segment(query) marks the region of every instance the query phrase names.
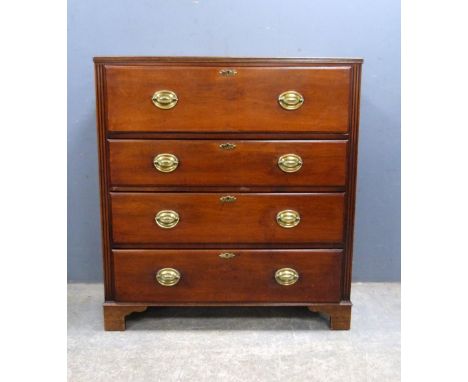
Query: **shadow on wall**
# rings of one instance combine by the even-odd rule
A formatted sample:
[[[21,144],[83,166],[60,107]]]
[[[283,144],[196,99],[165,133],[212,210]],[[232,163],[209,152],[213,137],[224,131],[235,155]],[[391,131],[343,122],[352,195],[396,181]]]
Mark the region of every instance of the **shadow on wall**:
[[[102,281],[102,257],[100,217],[99,186],[98,153],[95,110],[95,104],[86,108],[85,112],[68,132],[68,226],[67,230],[68,238],[68,275],[72,277],[67,281]],[[73,124],[74,120],[68,123]],[[94,103],[94,98],[90,101]]]
[[[378,280],[399,281],[401,273],[400,223],[401,219],[400,172],[400,121],[399,104],[393,108],[383,108],[369,98],[361,97],[361,114],[359,144],[357,192],[353,269],[353,280],[360,281],[374,281]],[[399,99],[399,95],[394,98]]]

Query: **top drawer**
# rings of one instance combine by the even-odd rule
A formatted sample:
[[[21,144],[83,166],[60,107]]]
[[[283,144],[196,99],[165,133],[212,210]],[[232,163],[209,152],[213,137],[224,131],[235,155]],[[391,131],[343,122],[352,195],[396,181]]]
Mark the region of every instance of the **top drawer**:
[[[199,67],[187,66],[129,66],[105,65],[108,131],[119,132],[310,132],[344,133],[348,131],[349,121],[351,66],[284,67],[208,66]],[[282,94],[283,107],[279,99]]]

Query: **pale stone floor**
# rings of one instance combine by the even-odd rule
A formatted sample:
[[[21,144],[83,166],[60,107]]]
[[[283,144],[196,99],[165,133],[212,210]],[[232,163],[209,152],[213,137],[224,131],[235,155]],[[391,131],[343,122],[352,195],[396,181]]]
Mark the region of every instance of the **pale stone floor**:
[[[68,382],[191,381],[227,381],[300,381],[323,382],[400,381],[400,283],[354,283],[352,291],[353,310],[351,331],[330,331],[325,320],[304,308],[152,308],[145,313],[133,314],[127,321],[127,330],[123,332],[104,332],[102,318],[103,284],[68,284]]]

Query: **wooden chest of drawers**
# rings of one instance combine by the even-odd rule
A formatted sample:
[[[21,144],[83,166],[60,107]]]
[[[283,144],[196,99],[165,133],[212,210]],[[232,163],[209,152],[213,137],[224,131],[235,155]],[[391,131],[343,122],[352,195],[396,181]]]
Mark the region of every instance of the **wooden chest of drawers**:
[[[351,316],[350,300],[361,59],[277,59],[133,57],[97,57],[95,61],[105,291],[104,318],[105,330],[124,330],[126,314],[144,311],[148,306],[221,305],[298,305],[328,315],[331,329],[349,329]]]

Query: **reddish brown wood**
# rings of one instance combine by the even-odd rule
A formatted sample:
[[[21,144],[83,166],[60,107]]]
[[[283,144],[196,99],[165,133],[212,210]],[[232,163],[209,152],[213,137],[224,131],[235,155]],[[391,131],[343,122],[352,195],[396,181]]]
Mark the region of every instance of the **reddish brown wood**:
[[[219,72],[224,66],[203,67],[197,66],[124,66],[106,65],[106,83],[108,130],[115,131],[208,132],[212,131],[235,132],[275,132],[282,131],[347,132],[349,127],[350,77],[351,67],[347,65],[338,65],[334,67],[323,67],[312,65],[308,67],[243,67],[235,68],[238,73],[233,77],[222,77]],[[159,90],[171,90],[177,94],[179,101],[173,109],[163,110],[154,106],[151,100],[153,94]],[[303,106],[296,110],[285,110],[278,105],[278,95],[289,90],[295,90],[301,93],[305,100]]]
[[[97,113],[105,296],[109,310],[106,328],[124,330],[124,315],[147,306],[182,305],[302,305],[329,315],[331,328],[348,330],[351,310],[350,297],[359,111],[361,59],[174,57],[95,57]],[[314,253],[297,264],[311,272],[318,270],[314,265],[319,260],[320,269],[326,266],[318,252],[334,251],[335,255],[325,257],[327,261],[339,255],[338,269],[327,272],[326,279],[338,286],[338,295],[331,302],[315,298],[302,301],[286,297],[278,302],[272,298],[255,302],[247,300],[217,302],[209,299],[209,291],[202,292],[202,302],[192,300],[173,301],[168,298],[162,301],[115,302],[114,284],[120,282],[114,275],[115,261],[120,255],[113,255],[112,250],[119,252],[124,248],[130,261],[130,253],[140,253],[139,248],[160,253],[182,253],[180,261],[190,253],[210,253],[232,249],[249,253],[255,264],[262,262],[251,254],[264,251],[276,252],[289,261],[295,253]],[[225,169],[226,163],[210,160],[211,169],[198,175],[200,159],[212,158],[203,149],[192,155],[199,163],[190,163],[191,171],[176,181],[142,183],[151,177],[138,161],[128,163],[138,151],[133,147],[122,155],[118,165],[111,163],[109,139],[122,147],[126,141],[142,142],[147,149],[150,145],[184,142],[184,153],[193,152],[191,145],[196,142],[234,141],[254,147],[249,154],[257,159],[265,157],[279,145],[313,142],[302,155],[317,156],[314,148],[335,141],[337,145],[347,142],[347,150],[340,160],[326,159],[331,151],[321,152],[322,165],[312,169],[304,166],[302,174],[308,176],[274,182],[271,164],[268,170],[255,161],[254,170]],[[155,227],[153,214],[146,216],[146,206],[176,200],[184,209],[184,195],[205,201],[227,194],[235,195],[239,201],[251,200],[234,214],[231,206],[213,209],[194,204],[185,203],[190,216],[200,212],[221,223],[212,226],[215,237],[205,228],[195,228],[195,232],[186,226],[183,234],[168,240],[159,237],[156,243],[151,231]],[[306,209],[308,234],[295,229],[305,226],[304,220],[288,233],[277,234],[269,216],[261,213],[263,206],[274,210],[286,199],[289,207],[303,199],[297,206]],[[182,91],[178,105],[166,114],[156,113],[150,100],[155,78],[159,84],[181,85]],[[290,85],[293,90],[301,91],[306,99],[302,109],[286,112],[277,105],[277,86]],[[219,68],[236,68],[238,76],[220,79],[216,74]],[[339,171],[324,169],[332,163],[340,167]],[[115,210],[111,209],[111,198],[120,206]],[[321,195],[307,201],[305,195]],[[135,272],[145,272],[145,267],[135,268]],[[310,289],[307,293],[327,295]],[[335,202],[322,203],[330,196]],[[148,89],[150,95],[137,93]],[[119,224],[114,227],[116,211]],[[250,220],[247,211],[257,217]],[[129,203],[127,198],[130,194],[134,200]],[[149,241],[140,241],[141,234]],[[151,202],[139,203],[149,197]],[[236,226],[233,232],[224,227],[231,227]],[[242,155],[246,161],[248,149]],[[124,273],[133,269],[124,267]]]
[[[229,193],[260,193],[264,192],[277,193],[282,193],[286,192],[291,193],[302,193],[306,192],[311,193],[318,193],[327,192],[329,193],[346,192],[346,186],[274,186],[276,185],[266,186],[206,186],[200,185],[198,186],[184,186],[183,188],[180,186],[109,186],[109,191],[114,192],[180,192],[186,193],[191,192],[206,192]]]
[[[109,145],[111,185],[131,185],[146,186],[150,185],[167,186],[288,186],[345,186],[347,145],[346,141],[257,141],[217,140],[110,140]],[[169,173],[160,172],[153,166],[153,158],[160,153],[170,153],[176,156],[180,162],[177,169]],[[278,159],[283,155],[291,153],[298,155],[302,158],[303,165],[296,173],[284,173],[278,166]],[[219,146],[226,143],[235,144],[235,149],[223,149]]]
[[[173,243],[158,243],[156,244],[152,243],[148,244],[140,243],[115,243],[111,246],[116,249],[171,249],[175,248],[182,249],[223,249],[228,248],[251,249],[340,249],[344,248],[343,243],[332,243],[328,242],[308,243],[301,242],[293,243],[264,243],[260,242],[254,243],[241,243],[237,242],[232,244],[222,243],[177,243],[176,245]]]
[[[355,208],[356,190],[357,168],[358,145],[360,100],[360,88],[361,64],[353,66],[352,88],[353,94],[351,98],[351,111],[352,109],[351,120],[350,149],[348,155],[348,169],[346,211],[346,230],[345,243],[346,253],[343,264],[342,299],[346,301],[350,300],[352,273],[352,263],[353,253],[354,231]]]
[[[126,65],[132,64],[143,65],[162,66],[171,65],[188,64],[200,66],[210,66],[214,63],[219,64],[234,64],[242,66],[259,66],[264,67],[282,65],[293,66],[300,66],[312,64],[319,64],[325,66],[334,66],[338,64],[363,64],[363,58],[326,58],[298,57],[264,58],[266,57],[242,57],[192,56],[106,56],[94,57],[93,60],[96,63]]]
[[[150,306],[298,306],[307,305],[305,301],[293,302],[289,301],[285,302],[279,302],[269,301],[265,302],[259,301],[252,302],[248,301],[236,302],[225,302],[205,301],[197,302],[192,299],[187,302],[168,301],[156,302],[150,302],[143,304],[137,303],[107,302],[103,304],[104,322],[104,329],[107,331],[124,331],[126,328],[126,317],[131,314],[137,312],[144,312]],[[338,303],[317,303],[307,306],[310,311],[321,313],[327,317],[331,330],[349,330],[351,321],[351,310],[352,304],[348,301],[343,301]]]
[[[212,302],[216,303],[227,302],[233,303],[246,302],[302,302],[306,301],[327,302],[338,302],[340,298],[340,281],[338,276],[341,266],[342,252],[337,250],[244,250],[230,249],[229,253],[234,253],[235,257],[228,259],[219,258],[219,254],[227,251],[217,250],[114,250],[115,292],[116,301],[139,302]],[[182,274],[179,283],[173,286],[161,286],[154,277],[160,268],[175,268]],[[299,274],[299,279],[295,284],[286,286],[280,285],[275,281],[275,272],[281,268],[294,268]]]
[[[104,324],[104,329],[107,331],[124,331],[126,328],[126,324],[125,320],[127,315],[136,312],[143,312],[147,309],[147,305],[135,304],[122,304],[118,305],[111,302],[107,302],[103,304]]]
[[[305,132],[289,132],[283,131],[263,133],[253,132],[232,133],[226,132],[191,132],[189,133],[181,132],[114,132],[107,131],[107,137],[110,139],[182,139],[186,140],[195,139],[251,140],[346,140],[350,138],[348,132],[342,133],[327,133]]]
[[[98,147],[99,163],[100,197],[100,201],[102,245],[102,250],[104,274],[104,280],[105,296],[106,300],[111,300],[113,296],[112,283],[111,244],[111,236],[109,216],[109,200],[108,187],[109,183],[108,178],[108,159],[107,141],[105,136],[106,132],[106,125],[105,94],[104,95],[105,79],[103,65],[97,64],[95,68],[97,122]]]
[[[344,194],[298,194],[228,194],[236,198],[236,202],[224,203],[219,199],[227,194],[211,193],[158,193],[111,193],[112,217],[112,235],[114,243],[173,243],[174,245],[182,243],[284,243],[343,242]],[[157,226],[154,219],[156,214],[162,210],[173,210],[179,214],[180,221],[174,228],[166,229]],[[284,228],[277,225],[276,214],[283,210],[296,210],[301,216],[300,224],[292,228]]]
[[[308,306],[308,309],[313,312],[319,312],[328,316],[330,328],[333,330],[349,330],[351,322],[351,312],[352,304],[348,301],[343,301],[339,304],[319,303],[315,303]]]

